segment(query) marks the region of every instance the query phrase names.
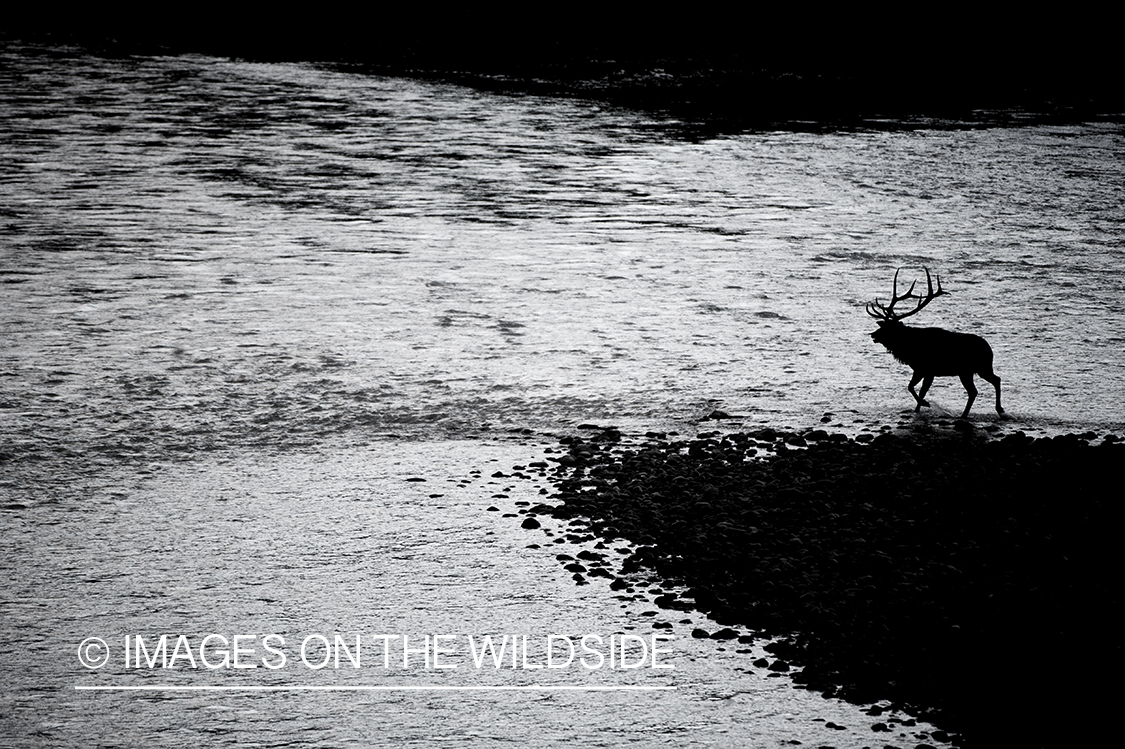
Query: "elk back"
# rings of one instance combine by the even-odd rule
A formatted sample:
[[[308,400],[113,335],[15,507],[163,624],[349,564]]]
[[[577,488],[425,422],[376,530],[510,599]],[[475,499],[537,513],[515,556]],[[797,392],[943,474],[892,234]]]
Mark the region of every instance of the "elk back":
[[[898,360],[920,373],[936,376],[956,376],[984,371],[991,372],[993,353],[988,343],[978,335],[950,331],[940,328],[916,328],[907,326],[898,321],[888,322],[879,321],[880,328],[871,334],[874,341],[881,344]]]

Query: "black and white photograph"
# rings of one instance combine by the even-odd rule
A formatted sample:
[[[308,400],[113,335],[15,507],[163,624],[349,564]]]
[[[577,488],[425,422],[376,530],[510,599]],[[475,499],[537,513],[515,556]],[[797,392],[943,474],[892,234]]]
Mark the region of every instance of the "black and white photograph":
[[[269,24],[192,13],[82,18],[45,12],[0,23],[0,747],[465,747],[778,747],[905,749],[1116,746],[1121,730],[1121,511],[1125,441],[1125,69],[1108,20],[1030,24],[912,13],[911,19],[785,12],[645,8],[646,24],[585,15],[577,7],[513,11],[434,7],[408,15],[274,8]]]

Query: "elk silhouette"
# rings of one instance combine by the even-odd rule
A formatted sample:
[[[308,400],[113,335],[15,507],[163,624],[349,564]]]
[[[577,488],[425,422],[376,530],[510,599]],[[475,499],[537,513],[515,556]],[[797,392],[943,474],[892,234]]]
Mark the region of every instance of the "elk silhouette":
[[[925,269],[928,289],[925,298],[914,294],[915,280],[905,294],[899,296],[897,292],[898,270],[895,274],[891,301],[886,306],[876,300],[865,305],[867,313],[878,321],[879,329],[871,334],[872,340],[881,344],[899,361],[912,368],[914,374],[907,388],[916,401],[916,413],[923,406],[930,406],[924,397],[936,376],[959,376],[969,398],[960,418],[966,418],[978,393],[973,381],[974,374],[978,374],[994,386],[996,393],[996,410],[999,415],[1004,413],[1001,403],[1001,379],[992,371],[993,353],[988,343],[981,336],[950,331],[939,328],[917,328],[904,325],[901,320],[919,312],[936,298],[950,293],[942,290],[939,276],[935,292],[929,269]],[[911,297],[918,300],[914,308],[901,313],[894,310],[896,304]],[[915,393],[915,386],[922,382],[921,392]]]

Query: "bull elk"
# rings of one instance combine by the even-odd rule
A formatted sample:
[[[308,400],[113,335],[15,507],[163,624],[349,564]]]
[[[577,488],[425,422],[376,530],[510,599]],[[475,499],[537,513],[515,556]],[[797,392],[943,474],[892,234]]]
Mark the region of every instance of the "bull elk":
[[[936,298],[950,293],[942,290],[939,276],[936,292],[928,270],[925,269],[928,289],[925,298],[914,294],[915,280],[905,294],[899,296],[897,292],[898,270],[895,275],[891,301],[885,305],[876,300],[865,305],[867,313],[878,321],[879,329],[871,334],[873,340],[881,344],[899,361],[912,368],[913,374],[908,389],[916,401],[916,413],[923,406],[930,406],[924,397],[936,376],[958,376],[967,393],[968,399],[960,418],[967,418],[978,392],[973,381],[974,374],[978,374],[994,386],[996,393],[996,410],[999,415],[1004,413],[1001,403],[1001,379],[992,371],[993,353],[988,343],[980,336],[934,328],[909,327],[900,322],[905,318],[918,313]],[[904,312],[895,312],[895,305],[911,297],[918,300],[914,307]],[[922,383],[920,392],[915,393],[915,385]]]

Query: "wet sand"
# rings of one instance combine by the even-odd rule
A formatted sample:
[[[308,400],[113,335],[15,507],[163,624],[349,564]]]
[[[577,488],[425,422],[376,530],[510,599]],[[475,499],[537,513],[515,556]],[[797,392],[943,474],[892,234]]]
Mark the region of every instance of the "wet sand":
[[[632,440],[612,428],[591,428],[562,440],[551,472],[557,491],[548,502],[529,509],[528,515],[552,515],[602,539],[625,539],[637,546],[620,567],[592,557],[584,575],[611,576],[614,589],[630,591],[638,579],[655,572],[672,591],[656,601],[666,609],[703,610],[725,630],[695,630],[697,638],[774,637],[768,669],[791,672],[806,687],[863,704],[882,699],[926,717],[970,746],[1018,740],[1030,745],[1064,745],[1101,730],[1115,695],[1095,687],[1097,674],[1115,673],[1122,659],[1113,621],[1120,593],[1116,552],[1118,471],[1125,449],[1114,435],[1083,434],[1034,439],[1018,433],[996,439],[960,421],[951,426],[850,437],[817,429],[794,434],[765,429],[744,433],[703,432],[694,440],[652,433]]]

